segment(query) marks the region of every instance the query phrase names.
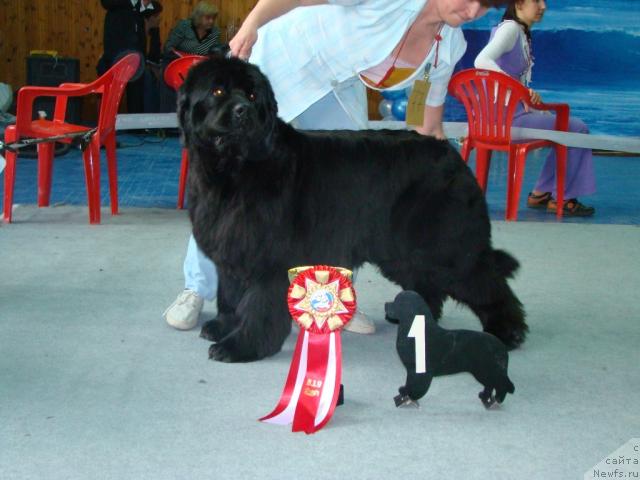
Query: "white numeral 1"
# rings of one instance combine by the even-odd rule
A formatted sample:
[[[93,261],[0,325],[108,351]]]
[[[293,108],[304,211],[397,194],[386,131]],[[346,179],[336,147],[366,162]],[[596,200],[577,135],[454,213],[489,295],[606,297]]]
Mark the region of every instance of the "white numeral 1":
[[[408,334],[408,338],[415,338],[416,373],[426,373],[426,350],[425,327],[425,315],[417,315],[415,316]]]

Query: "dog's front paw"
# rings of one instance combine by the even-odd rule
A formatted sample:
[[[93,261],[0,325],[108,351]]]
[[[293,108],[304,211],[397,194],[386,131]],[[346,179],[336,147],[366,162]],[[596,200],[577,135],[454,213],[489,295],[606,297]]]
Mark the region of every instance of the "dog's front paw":
[[[226,363],[249,362],[257,359],[257,358],[249,356],[238,351],[229,344],[225,343],[220,343],[212,344],[209,348],[209,359]]]
[[[227,332],[224,327],[224,323],[215,319],[205,322],[202,328],[200,333],[200,337],[213,342],[218,342],[223,339]]]
[[[210,345],[209,350],[209,359],[217,361],[225,362],[230,363],[234,362],[234,357],[233,352],[231,352],[221,344],[214,344],[216,343]]]
[[[229,318],[228,316],[218,315],[218,317],[214,319],[204,323],[200,332],[201,337],[212,342],[220,342],[233,331],[235,317]]]

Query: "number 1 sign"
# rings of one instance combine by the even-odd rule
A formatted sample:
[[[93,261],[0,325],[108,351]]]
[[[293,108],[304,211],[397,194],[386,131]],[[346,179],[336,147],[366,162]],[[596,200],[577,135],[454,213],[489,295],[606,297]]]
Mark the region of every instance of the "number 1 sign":
[[[470,372],[485,388],[478,395],[485,407],[489,408],[504,401],[507,393],[513,393],[515,389],[507,374],[508,362],[508,354],[505,346],[498,338],[487,333],[467,330],[447,330],[437,325],[422,297],[414,291],[404,291],[397,295],[395,301],[385,305],[387,318],[398,320],[398,328],[396,346],[398,353],[407,371],[406,384],[399,388],[399,394],[394,399],[397,406],[418,406],[418,400],[426,394],[434,377],[464,372]]]

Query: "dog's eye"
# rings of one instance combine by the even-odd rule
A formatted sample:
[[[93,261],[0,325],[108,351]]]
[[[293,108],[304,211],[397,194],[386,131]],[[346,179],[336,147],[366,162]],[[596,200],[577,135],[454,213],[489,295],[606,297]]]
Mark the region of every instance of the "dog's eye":
[[[256,99],[256,95],[253,93],[249,93],[248,98],[251,101],[255,101]]]
[[[220,87],[217,87],[212,90],[213,95],[217,97],[223,96],[225,93],[224,89]]]

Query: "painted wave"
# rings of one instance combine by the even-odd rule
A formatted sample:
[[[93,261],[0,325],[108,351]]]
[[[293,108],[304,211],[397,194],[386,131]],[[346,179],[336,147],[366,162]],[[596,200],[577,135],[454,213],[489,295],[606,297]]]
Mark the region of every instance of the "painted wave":
[[[619,31],[604,31],[600,32],[569,29],[556,31],[533,31],[532,36],[534,60],[533,87],[551,84],[575,87],[588,86],[596,87],[608,85],[623,88],[640,89],[640,37]],[[475,57],[489,40],[489,30],[464,30],[468,44],[467,51],[459,65],[463,68],[472,68]]]
[[[533,30],[534,65],[532,87],[542,95],[544,101],[569,103],[573,114],[583,119],[594,133],[630,136],[640,136],[640,36],[618,31],[568,30]],[[464,29],[468,44],[467,51],[456,69],[472,68],[475,57],[488,41],[490,30]],[[448,100],[446,119],[452,121],[463,121],[466,117],[460,105]]]
[[[535,26],[535,30],[555,30],[570,29],[599,31],[618,30],[634,35],[640,35],[640,2],[636,0],[555,0],[547,3],[547,10],[542,21]],[[491,8],[486,15],[465,27],[471,29],[489,30],[501,20],[503,9],[496,10]]]

